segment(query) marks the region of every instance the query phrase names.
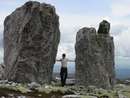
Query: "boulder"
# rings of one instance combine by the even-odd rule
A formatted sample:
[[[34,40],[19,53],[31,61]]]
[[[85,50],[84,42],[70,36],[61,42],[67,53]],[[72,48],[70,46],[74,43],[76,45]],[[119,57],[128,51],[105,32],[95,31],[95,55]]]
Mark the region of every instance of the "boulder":
[[[41,83],[50,83],[52,78],[53,66],[54,65],[57,52],[57,50],[60,38],[59,23],[59,18],[55,11],[55,10],[54,6],[48,4],[36,2],[37,1],[29,1],[22,6],[18,8],[12,13],[8,16],[6,18],[4,22],[4,58],[5,70],[3,75],[3,79],[7,79],[12,81],[26,83],[36,82]]]
[[[129,98],[123,94],[119,91],[117,92],[118,94],[118,98]]]
[[[78,85],[82,85],[86,86],[93,85],[100,88],[112,88],[115,82],[115,76],[114,59],[114,48],[113,37],[109,36],[108,32],[109,30],[106,25],[108,23],[109,25],[109,23],[105,21],[105,23],[105,27],[100,26],[102,25],[104,26],[102,23],[104,23],[104,22],[100,23],[99,29],[101,28],[102,29],[101,31],[99,34],[99,32],[97,33],[95,29],[96,28],[89,28],[85,27],[81,29],[77,32],[75,48],[76,54],[76,84]],[[100,34],[101,33],[102,31],[102,34]],[[106,35],[107,34],[107,37]]]

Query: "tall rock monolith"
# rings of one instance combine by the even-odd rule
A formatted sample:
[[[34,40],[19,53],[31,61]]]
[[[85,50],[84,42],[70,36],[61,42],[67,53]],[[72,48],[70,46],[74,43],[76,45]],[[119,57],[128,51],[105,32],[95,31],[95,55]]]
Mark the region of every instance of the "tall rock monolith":
[[[18,8],[12,13],[8,16],[6,18],[4,22],[4,58],[5,70],[3,75],[3,79],[7,79],[11,81],[26,83],[27,82],[50,83],[52,78],[53,66],[54,65],[57,52],[57,50],[60,38],[59,23],[59,18],[55,11],[55,8],[49,4],[41,3],[33,1],[29,1],[22,6]]]
[[[75,49],[76,51],[76,84],[78,85],[82,85],[86,86],[93,85],[100,88],[111,88],[114,86],[115,80],[115,75],[114,58],[114,46],[113,37],[111,37],[109,33],[110,27],[110,23],[104,20],[100,24],[98,32],[96,32],[95,28],[88,28],[86,27],[81,29],[77,32]]]

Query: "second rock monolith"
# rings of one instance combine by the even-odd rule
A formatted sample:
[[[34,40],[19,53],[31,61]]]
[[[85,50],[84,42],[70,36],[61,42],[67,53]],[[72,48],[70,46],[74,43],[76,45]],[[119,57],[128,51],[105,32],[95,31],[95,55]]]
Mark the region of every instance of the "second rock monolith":
[[[86,86],[93,85],[100,88],[112,88],[115,82],[115,76],[114,59],[114,46],[113,37],[112,37],[109,35],[110,25],[107,21],[104,20],[104,21],[100,23],[99,29],[97,33],[95,29],[96,28],[88,28],[86,27],[81,29],[77,32],[75,49],[76,51],[76,84],[78,85],[82,85]]]

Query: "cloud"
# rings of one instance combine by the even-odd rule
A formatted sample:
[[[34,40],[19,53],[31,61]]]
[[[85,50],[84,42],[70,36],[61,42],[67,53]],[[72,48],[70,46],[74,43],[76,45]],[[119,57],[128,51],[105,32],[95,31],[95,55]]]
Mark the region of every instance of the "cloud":
[[[9,12],[5,12],[1,11],[0,14],[0,30],[2,26],[3,29],[3,23],[6,16],[9,15]]]
[[[66,53],[68,57],[68,58],[73,59],[75,59],[75,47],[76,39],[76,35],[79,29],[83,28],[84,27],[93,27],[98,28],[100,22],[104,19],[110,20],[108,16],[93,16],[85,14],[79,15],[81,14],[77,14],[63,13],[59,13],[60,19],[60,23],[61,39],[60,44],[58,50],[57,58],[61,58],[62,53]]]
[[[117,57],[115,59],[116,67],[121,68],[126,68],[130,69],[130,64],[129,66],[130,62],[130,57],[129,57],[115,56]]]
[[[58,57],[60,57],[63,52],[68,53],[69,57],[71,56],[71,57],[75,58],[75,51],[74,47],[76,40],[75,41],[77,31],[83,27],[91,27],[91,26],[96,28],[97,29],[98,29],[99,23],[104,19],[108,20],[111,24],[111,35],[114,36],[114,40],[116,48],[115,47],[116,51],[115,49],[116,53],[116,56],[122,55],[122,57],[127,55],[127,53],[128,51],[130,54],[129,49],[130,51],[130,47],[128,47],[128,44],[130,44],[129,38],[130,34],[128,33],[129,31],[129,26],[128,21],[127,19],[123,19],[120,21],[117,19],[116,21],[115,19],[108,16],[92,16],[84,14],[85,15],[73,14],[61,14],[60,17],[60,21],[61,25],[60,23],[61,37],[61,41],[59,46]],[[68,45],[71,44],[71,46]],[[127,52],[125,51],[127,50]]]
[[[127,30],[123,30],[125,31],[118,36],[116,36],[114,42],[115,40],[115,42],[116,56],[129,57],[130,57],[130,28]]]
[[[118,25],[112,25],[111,27],[111,31],[110,31],[113,36],[118,36],[125,31],[128,30],[129,27],[127,26],[125,26],[121,24],[116,24]]]
[[[58,50],[57,58],[61,58],[62,53],[67,53],[67,57],[71,59],[74,59],[75,57],[75,50],[74,48],[76,36],[77,31],[83,27],[94,27],[97,29],[98,29],[99,23],[104,19],[108,20],[111,24],[111,32],[112,36],[114,36],[115,47],[116,55],[116,64],[123,64],[128,65],[130,60],[125,58],[129,58],[130,54],[130,20],[129,22],[130,16],[130,0],[111,0],[110,8],[111,12],[104,15],[99,12],[96,14],[92,14],[92,12],[93,9],[86,10],[90,12],[78,13],[62,12],[60,8],[59,10],[58,8],[60,4],[55,1],[52,2],[51,0],[44,0],[47,2],[52,3],[57,7],[57,11],[60,11],[58,12],[57,12],[60,17],[60,23],[61,39]],[[3,27],[3,22],[6,16],[10,14],[16,8],[24,4],[26,0],[21,1],[15,0],[3,0],[0,5],[3,6],[7,6],[0,9],[0,59],[3,58],[2,41],[3,35],[2,37]],[[72,9],[76,11],[77,10],[79,10],[79,8],[74,8],[73,4],[72,6]],[[44,2],[41,0],[37,0],[42,2]],[[123,62],[124,60],[125,62],[125,63]],[[103,13],[102,10],[101,12]],[[68,9],[67,11],[69,11]],[[2,10],[3,9],[5,10]],[[107,10],[106,11],[107,13]]]
[[[77,27],[81,28],[82,27],[89,27],[93,26],[94,27],[98,26],[101,21],[105,19],[108,20],[110,20],[110,17],[108,16],[99,15],[95,16],[96,15],[84,14],[86,13],[82,14],[80,14],[76,13],[78,14],[75,14],[71,13],[73,14],[67,13],[59,13],[61,26],[61,29],[65,27],[70,28]]]
[[[115,16],[119,16],[117,17],[121,16],[121,17],[130,15],[130,1],[128,0],[113,0],[113,4],[111,6],[112,14]]]
[[[57,54],[57,58],[61,58],[62,54],[65,53],[66,53],[67,57],[70,59],[75,59],[75,52],[74,54],[75,50],[72,49],[74,49],[74,45],[72,44],[67,44],[63,43],[62,45],[59,45],[58,49],[59,53]]]
[[[111,5],[111,15],[110,13],[111,21],[111,32],[112,36],[114,36],[115,52],[115,59],[116,65],[119,65],[117,66],[124,68],[122,67],[130,68],[129,66],[130,62],[129,63],[130,59],[130,25],[129,21],[130,15],[130,8],[129,4],[130,6],[130,1],[128,0],[113,0],[112,4]]]

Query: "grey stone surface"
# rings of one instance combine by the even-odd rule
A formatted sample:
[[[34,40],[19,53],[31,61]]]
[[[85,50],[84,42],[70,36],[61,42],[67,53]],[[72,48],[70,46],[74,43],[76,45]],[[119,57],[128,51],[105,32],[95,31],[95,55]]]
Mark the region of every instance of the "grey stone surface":
[[[124,95],[119,92],[118,93],[118,98],[128,98],[128,97]]]
[[[0,64],[0,81],[2,78],[2,74],[4,73],[5,65],[4,64]]]
[[[80,95],[66,95],[61,98],[81,98]]]
[[[59,43],[60,38],[59,23],[59,18],[55,11],[55,8],[49,4],[41,3],[33,1],[30,1],[26,3],[21,7],[17,8],[13,13],[6,17],[5,21],[4,22],[4,57],[5,71],[3,75],[4,79],[13,80],[11,81],[20,82],[31,82],[46,83],[50,83],[51,79],[52,79],[53,65],[54,65],[57,52],[57,48]]]
[[[28,86],[29,89],[34,90],[40,87],[41,87],[41,85],[35,82],[31,82],[33,83],[29,83]]]
[[[83,85],[87,86],[92,85],[99,87],[106,88],[112,88],[115,82],[115,75],[114,58],[114,48],[113,37],[109,36],[108,32],[105,33],[104,31],[110,31],[107,29],[103,27],[98,27],[100,28],[98,29],[102,28],[103,33],[101,34],[98,32],[97,34],[96,31],[94,28],[88,28],[86,27],[81,29],[77,32],[75,49],[76,51],[76,84],[79,85]],[[99,24],[101,25],[101,24],[106,26],[106,23],[110,24],[107,22],[106,21],[105,24],[103,24],[104,22],[103,22]],[[104,30],[105,29],[107,30]]]
[[[103,20],[100,24],[98,31],[98,34],[109,34],[110,28],[110,23],[105,20]]]

